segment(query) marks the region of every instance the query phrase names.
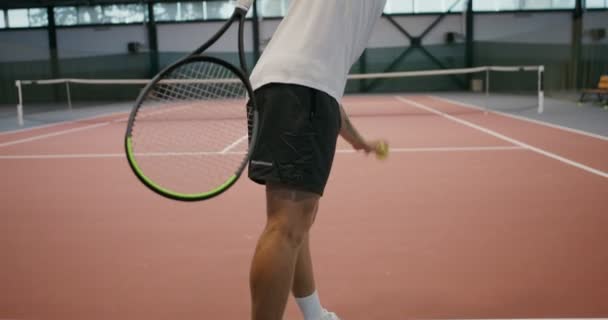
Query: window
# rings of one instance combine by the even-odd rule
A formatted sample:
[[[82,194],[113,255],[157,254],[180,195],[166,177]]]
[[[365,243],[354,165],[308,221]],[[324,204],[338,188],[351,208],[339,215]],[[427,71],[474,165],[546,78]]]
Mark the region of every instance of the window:
[[[227,2],[203,2],[205,9],[205,19],[226,19],[230,17],[233,11],[234,7],[233,3]]]
[[[179,2],[175,3],[156,3],[154,6],[154,10],[155,20],[160,21],[183,21],[200,20],[205,19],[206,9],[206,3],[202,2]]]
[[[520,5],[520,9],[525,10],[532,10],[553,9],[571,9],[575,7],[575,0],[526,0]]]
[[[259,2],[258,7],[260,15],[264,17],[281,17],[285,16],[289,7],[291,0],[265,0]]]
[[[498,11],[500,10],[495,1],[474,1],[473,4],[473,10],[476,11]]]
[[[575,7],[575,0],[553,0],[552,7],[554,9],[574,9]]]
[[[586,8],[592,9],[595,8],[608,8],[608,0],[586,0]]]
[[[46,8],[31,8],[33,9],[28,9],[28,14],[29,26],[32,27],[39,27],[46,26],[48,25],[48,21],[47,10]]]
[[[540,9],[551,8],[552,6],[552,0],[527,0],[522,2],[520,5],[520,9],[529,10],[536,10]]]
[[[29,25],[28,14],[28,10],[26,9],[15,9],[11,10],[8,10],[8,26],[12,28],[24,27],[28,27]]]
[[[147,8],[146,4],[126,4],[54,7],[54,11],[56,24],[60,26],[87,24],[137,23],[146,21],[147,15]],[[154,13],[156,21],[183,21],[225,19],[229,18],[233,11],[235,0],[223,1],[195,1],[163,2],[154,4]],[[473,5],[473,11],[486,12],[532,10],[573,9],[577,0],[474,0]],[[384,13],[391,14],[442,13],[447,11],[452,7],[451,12],[462,12],[469,0],[387,0]],[[43,27],[48,25],[47,8],[31,8],[29,9],[20,9],[0,10],[0,28],[14,28]],[[257,0],[260,17],[281,17],[285,16],[292,0]],[[585,4],[587,9],[608,9],[608,0],[586,0]],[[248,16],[252,16],[252,9]]]
[[[104,18],[103,11],[101,6],[97,5],[98,6],[79,6],[77,9],[77,24],[100,24],[104,23]]]
[[[505,11],[528,10],[541,10],[564,9],[573,9],[575,6],[575,0],[490,0],[480,1],[478,0],[473,2],[474,10],[477,11]]]
[[[195,2],[189,1],[181,1],[183,2],[165,3],[158,3],[154,4],[154,13],[156,21],[185,21],[202,20],[227,19],[232,15],[234,8],[234,1],[199,1]],[[248,16],[250,17],[252,13],[252,9]],[[283,2],[288,0],[278,0]]]
[[[177,3],[155,3],[154,6],[154,17],[156,21],[177,21],[179,8],[178,10]]]
[[[526,0],[493,0],[494,5],[495,11],[512,11],[521,9],[522,6],[525,6]],[[472,3],[480,3],[480,1],[475,1]]]
[[[144,6],[137,4],[117,4],[115,5],[108,5],[103,7],[103,19],[104,23],[128,23],[145,22],[145,13]]]
[[[403,13],[413,13],[414,11],[413,2],[411,1],[388,0],[385,7],[384,12],[388,14]]]
[[[101,24],[124,23],[135,23],[145,21],[147,11],[145,6],[138,4],[116,4],[118,5],[92,6],[85,6],[55,7],[54,10],[56,24],[60,26],[65,26],[87,24]]]
[[[466,0],[436,0],[432,1],[426,0],[387,0],[384,12],[388,14],[396,14],[403,13],[407,14],[416,13],[440,13],[447,12],[451,8],[451,12],[462,12],[466,4]]]
[[[529,10],[573,9],[575,5],[575,0],[474,0],[473,5],[473,11],[506,11]],[[466,7],[468,0],[388,0],[384,12],[388,14],[401,13],[439,13],[448,12],[448,9],[453,6],[451,12],[462,12]],[[608,0],[586,0],[589,1],[604,2]]]
[[[447,12],[451,7],[451,12],[462,12],[466,1],[462,0],[460,1],[456,0],[452,0],[432,1],[414,0],[414,13],[430,13]]]
[[[188,2],[184,3],[178,3],[179,10],[180,14],[180,20],[197,20],[204,19],[205,13],[204,3],[200,2],[196,3],[192,2]]]
[[[47,26],[48,24],[47,10],[44,8],[33,8],[29,9],[11,9],[6,12],[6,15],[2,10],[2,27],[16,28],[39,27]],[[4,21],[7,17],[9,21]]]
[[[73,25],[78,24],[78,20],[77,7],[55,7],[54,9],[55,21],[56,25],[60,26]]]

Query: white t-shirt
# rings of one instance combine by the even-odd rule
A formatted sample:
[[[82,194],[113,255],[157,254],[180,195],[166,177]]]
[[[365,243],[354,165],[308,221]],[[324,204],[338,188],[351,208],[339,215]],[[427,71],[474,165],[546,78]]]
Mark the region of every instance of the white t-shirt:
[[[272,82],[297,84],[323,91],[339,101],[343,95],[349,70],[361,55],[367,44],[375,25],[382,13],[386,0],[293,0],[286,16],[280,24],[251,74],[251,82],[254,90]]]

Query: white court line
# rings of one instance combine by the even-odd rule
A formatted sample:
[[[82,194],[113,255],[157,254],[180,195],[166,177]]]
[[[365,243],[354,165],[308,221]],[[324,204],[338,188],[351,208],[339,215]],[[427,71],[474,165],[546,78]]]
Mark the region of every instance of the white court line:
[[[235,141],[231,144],[229,145],[220,152],[221,154],[225,154],[242,142],[249,137],[247,136],[249,135],[245,135]]]
[[[608,320],[608,318],[411,318],[418,320]],[[0,320],[21,320],[16,318],[0,318]]]
[[[462,319],[453,319],[456,320],[608,320],[608,318],[464,318]],[[435,318],[433,320],[449,320],[451,319],[447,319]],[[432,319],[425,319],[427,320],[431,320]]]
[[[525,117],[485,108],[471,104],[461,102],[450,99],[445,98],[436,96],[431,96],[432,98],[444,101],[445,102],[455,104],[467,108],[477,109],[491,113],[493,113],[512,118],[529,122],[541,125],[574,133],[603,140],[608,142],[608,137],[584,131],[563,126],[545,122]]]
[[[19,144],[38,140],[56,136],[67,134],[80,131],[91,129],[107,125],[111,122],[106,122],[104,123],[97,124],[81,127],[73,128],[56,132],[40,135],[35,136],[27,138],[11,141],[3,143],[0,143],[0,147],[4,147]]]
[[[411,318],[418,320],[608,320],[608,318]],[[15,318],[0,318],[0,320],[22,320]]]
[[[524,150],[524,148],[517,146],[481,146],[477,147],[431,147],[409,148],[390,148],[390,153],[412,153],[435,152],[469,152],[492,151],[501,151],[520,150]],[[353,149],[340,149],[335,151],[338,153],[357,153],[360,152]]]
[[[58,126],[77,123],[80,122],[84,122],[95,119],[114,116],[125,113],[129,115],[130,111],[118,111],[116,112],[112,112],[107,114],[99,115],[72,120],[64,121],[53,123],[37,126],[26,128],[7,131],[0,132],[0,136],[5,135],[25,132],[30,131]]]
[[[413,318],[411,319],[424,320],[608,320],[608,318]],[[0,320],[18,320],[20,319],[14,318],[0,318]]]
[[[470,122],[450,115],[423,104],[397,96],[395,98],[398,100],[411,105],[415,107],[441,116],[464,125],[480,131],[516,145],[530,150],[545,156],[559,161],[586,171],[605,178],[608,178],[608,173],[599,170],[582,164],[578,162],[568,159],[547,151],[530,145],[515,139],[506,136],[481,126],[474,124]]]
[[[0,143],[0,147],[4,147],[24,143],[44,139],[57,136],[76,132],[85,130],[92,129],[103,126],[113,123],[117,123],[127,121],[128,117],[122,118],[91,125],[64,130],[50,133],[46,134],[38,135],[32,137],[21,139],[16,140],[3,143]],[[168,112],[167,110],[160,110],[141,116],[144,117],[160,114]],[[76,123],[84,120],[77,120],[79,121],[66,122],[63,124]],[[184,107],[180,107],[177,109],[183,109],[190,106],[185,106]],[[93,117],[88,119],[100,118],[102,117]]]
[[[474,152],[497,151],[502,151],[525,150],[524,148],[517,146],[481,146],[479,147],[453,147],[419,148],[391,148],[390,153],[413,153],[436,152]],[[0,160],[53,159],[76,159],[99,158],[124,158],[127,156],[123,153],[105,153],[93,154],[50,154],[28,155],[0,155]],[[137,156],[150,157],[175,156],[184,156],[227,155],[245,155],[246,151],[235,151],[231,152],[180,152],[158,153],[150,153],[136,154]],[[335,153],[344,154],[353,154],[359,152],[353,149],[338,149]]]
[[[39,135],[27,138],[11,141],[3,143],[0,143],[0,147],[2,147],[34,141],[38,140],[56,136],[95,128],[113,123],[125,122],[128,121],[129,117],[125,117],[127,118],[122,118],[104,122],[97,124],[65,130],[46,134]],[[190,105],[186,105],[184,106],[178,107],[170,109],[163,109],[145,114],[139,118],[143,118],[151,116],[175,111],[193,107]],[[65,124],[72,123],[76,123],[84,120],[79,120],[78,121],[68,122],[63,123]],[[96,117],[88,118],[89,120]]]

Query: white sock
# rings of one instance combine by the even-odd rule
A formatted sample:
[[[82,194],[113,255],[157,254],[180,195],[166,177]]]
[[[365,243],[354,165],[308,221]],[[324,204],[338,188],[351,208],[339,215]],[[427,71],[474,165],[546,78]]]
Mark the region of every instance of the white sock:
[[[320,320],[322,313],[322,309],[318,295],[316,290],[314,293],[306,297],[296,298],[295,299],[304,317],[304,320]]]

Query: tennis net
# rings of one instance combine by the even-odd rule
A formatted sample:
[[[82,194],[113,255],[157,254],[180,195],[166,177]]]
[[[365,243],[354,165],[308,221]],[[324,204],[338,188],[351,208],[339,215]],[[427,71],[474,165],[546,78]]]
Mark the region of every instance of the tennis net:
[[[480,66],[482,67],[438,70],[427,70],[396,72],[351,74],[346,88],[346,95],[366,95],[364,96],[427,94],[450,97],[455,96],[464,96],[477,105],[490,110],[534,110],[539,113],[543,113],[544,105],[543,76],[544,66]],[[45,117],[51,122],[56,121],[57,117],[69,119],[129,110],[140,91],[150,81],[146,79],[66,79],[17,80],[16,85],[18,93],[17,122],[21,126],[30,121],[37,123],[44,122]],[[358,116],[375,115],[398,115],[392,110],[388,111],[379,106],[370,105],[349,109]]]

